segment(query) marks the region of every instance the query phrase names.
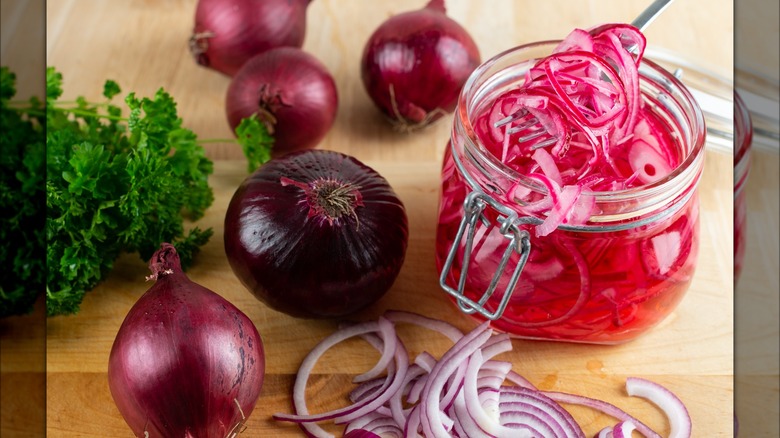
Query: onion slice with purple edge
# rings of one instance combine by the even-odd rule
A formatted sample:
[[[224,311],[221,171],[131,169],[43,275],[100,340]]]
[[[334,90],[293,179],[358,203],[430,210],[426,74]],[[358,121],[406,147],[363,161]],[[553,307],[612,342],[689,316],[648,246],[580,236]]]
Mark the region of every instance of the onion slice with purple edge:
[[[654,382],[644,379],[636,377],[628,377],[626,383],[627,393],[631,396],[635,396],[644,398],[652,402],[662,409],[669,419],[671,430],[669,438],[677,438],[688,437],[691,435],[692,425],[690,416],[683,402],[674,394],[666,388]]]
[[[381,336],[386,334],[382,327],[386,323],[387,319],[381,318],[376,322],[369,322],[343,328],[325,339],[319,344],[306,356],[296,377],[294,388],[293,403],[297,414],[293,415],[285,414],[274,414],[276,420],[299,422],[305,430],[315,436],[330,436],[321,428],[313,423],[326,420],[353,419],[366,414],[383,405],[400,387],[408,367],[408,355],[405,348],[398,346],[393,353],[395,360],[396,368],[395,373],[388,373],[385,383],[369,397],[363,399],[347,407],[316,415],[310,415],[306,406],[305,397],[305,390],[309,375],[320,356],[334,345],[356,336],[376,332]]]
[[[530,382],[512,369],[512,364],[495,358],[511,350],[512,344],[508,334],[495,334],[486,321],[466,334],[447,322],[404,311],[388,310],[378,320],[345,325],[318,343],[304,359],[298,372],[293,390],[294,414],[276,413],[273,419],[297,423],[311,437],[334,437],[316,423],[327,421],[345,425],[343,436],[348,438],[453,437],[483,438],[520,437],[585,438],[585,432],[563,405],[578,405],[592,409],[615,419],[615,424],[604,428],[595,435],[600,438],[630,438],[634,430],[649,438],[660,438],[659,433],[617,406],[604,401],[569,393],[539,390]],[[350,405],[316,415],[308,412],[305,396],[307,381],[317,362],[324,353],[341,342],[356,336],[361,337],[381,354],[373,369],[354,377],[357,387],[349,393]],[[672,438],[691,437],[691,421],[683,402],[669,390],[658,384],[638,377],[629,377],[626,383],[627,395],[645,398],[662,409],[669,419]],[[454,344],[438,359],[424,350],[409,364],[409,355],[396,330],[398,324],[409,324],[444,335]]]
[[[370,431],[363,429],[354,429],[344,434],[344,438],[381,438],[380,436]]]

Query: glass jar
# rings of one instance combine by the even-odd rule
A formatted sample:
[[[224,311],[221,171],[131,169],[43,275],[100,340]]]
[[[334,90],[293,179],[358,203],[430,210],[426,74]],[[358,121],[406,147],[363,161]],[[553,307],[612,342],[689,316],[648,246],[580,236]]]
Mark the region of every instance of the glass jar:
[[[702,112],[686,88],[672,74],[648,60],[640,65],[640,88],[645,105],[660,118],[677,141],[682,160],[680,165],[664,178],[641,187],[609,192],[583,192],[582,196],[593,196],[598,213],[582,225],[561,225],[544,237],[535,236],[533,229],[544,217],[524,215],[507,194],[518,184],[527,190],[545,193],[545,189],[504,164],[483,146],[472,125],[475,116],[506,91],[521,85],[527,70],[535,61],[550,54],[558,41],[545,41],[517,47],[496,56],[479,67],[465,84],[455,112],[450,142],[445,149],[436,243],[436,259],[442,288],[452,297],[460,310],[481,320],[490,319],[492,327],[520,338],[610,344],[630,341],[657,324],[673,311],[687,291],[697,263],[699,226],[697,187],[703,167],[705,130]]]
[[[742,99],[735,90],[734,95],[734,282],[737,282],[741,273],[745,254],[747,215],[746,194],[745,187],[749,172],[750,164],[750,153],[752,141],[752,124],[749,112]]]

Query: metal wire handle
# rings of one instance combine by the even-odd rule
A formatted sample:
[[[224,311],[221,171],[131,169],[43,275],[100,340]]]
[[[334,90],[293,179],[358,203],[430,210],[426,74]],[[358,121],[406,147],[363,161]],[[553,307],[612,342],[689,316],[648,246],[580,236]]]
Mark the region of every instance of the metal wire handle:
[[[670,5],[673,0],[656,0],[648,6],[643,12],[632,21],[631,25],[642,31],[659,15]]]
[[[484,192],[475,190],[468,194],[464,202],[464,215],[443,266],[439,281],[442,288],[456,299],[458,305],[463,312],[469,314],[477,312],[484,317],[491,320],[496,320],[502,315],[529,256],[531,247],[529,233],[518,228],[522,222],[515,211],[506,207]],[[489,222],[482,213],[488,205],[498,212],[497,221],[500,233],[509,241],[505,249],[501,260],[487,288],[478,301],[474,301],[465,295],[465,284],[469,269],[475,232],[480,221]],[[520,258],[502,294],[498,305],[493,312],[488,311],[484,306],[488,299],[494,294],[507,266],[513,252],[519,254]],[[447,282],[464,233],[466,238],[457,287],[450,286]]]

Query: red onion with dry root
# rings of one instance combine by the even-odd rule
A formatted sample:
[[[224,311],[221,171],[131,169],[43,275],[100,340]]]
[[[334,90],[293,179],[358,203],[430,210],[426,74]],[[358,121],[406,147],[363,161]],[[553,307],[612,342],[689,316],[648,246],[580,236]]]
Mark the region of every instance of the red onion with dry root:
[[[265,364],[263,344],[259,333],[249,318],[232,304],[214,292],[191,281],[182,271],[178,255],[172,245],[164,243],[148,263],[155,283],[130,309],[116,336],[110,355],[108,368],[109,388],[119,410],[136,437],[199,437],[218,438],[235,437],[243,428],[258,399],[264,378]]]

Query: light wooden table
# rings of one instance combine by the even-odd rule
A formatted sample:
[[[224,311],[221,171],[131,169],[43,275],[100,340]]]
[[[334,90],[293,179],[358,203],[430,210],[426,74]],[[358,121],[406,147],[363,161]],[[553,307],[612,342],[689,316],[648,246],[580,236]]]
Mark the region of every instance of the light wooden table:
[[[733,408],[732,177],[731,156],[709,151],[701,191],[701,261],[689,293],[675,312],[651,333],[629,344],[612,347],[514,340],[514,351],[505,357],[515,363],[515,369],[543,388],[597,396],[621,406],[667,434],[666,421],[658,409],[643,401],[627,397],[623,388],[626,376],[644,376],[670,387],[684,400],[693,417],[695,436],[730,436],[732,428]],[[308,10],[309,21],[304,49],[321,59],[336,79],[340,101],[336,124],[319,147],[348,153],[374,167],[388,179],[406,204],[410,222],[410,240],[407,261],[394,287],[382,300],[356,317],[363,319],[374,318],[389,308],[414,310],[447,320],[466,330],[474,323],[458,313],[438,287],[433,257],[441,156],[449,133],[450,117],[423,131],[411,135],[395,133],[373,108],[359,81],[359,59],[363,42],[379,23],[392,14],[422,6],[423,1],[314,0]],[[186,49],[195,1],[51,0],[47,2],[47,62],[65,75],[65,97],[99,98],[105,78],[113,78],[127,91],[149,96],[162,85],[176,98],[182,118],[201,138],[223,138],[230,135],[222,107],[228,78],[195,65]],[[108,279],[87,295],[79,315],[49,318],[46,330],[46,435],[64,437],[131,437],[109,394],[106,376],[108,353],[117,330],[129,308],[150,284],[143,282],[147,266],[135,256],[122,256]],[[334,329],[335,321],[298,320],[265,308],[240,285],[225,261],[221,225],[229,198],[246,173],[240,150],[232,144],[209,145],[208,155],[217,162],[211,182],[216,194],[215,202],[198,226],[214,228],[215,234],[189,273],[192,279],[222,294],[246,313],[262,333],[267,353],[267,374],[261,398],[249,421],[246,436],[301,436],[297,427],[272,422],[270,414],[288,409],[292,381],[301,359],[316,342]],[[558,0],[552,2],[448,0],[449,15],[470,30],[484,58],[521,43],[563,37],[572,28],[614,21],[630,21],[648,2]],[[699,60],[724,76],[731,77],[733,57],[732,1],[679,0],[646,31],[650,44],[672,50],[692,60]],[[347,361],[330,358],[318,365],[313,383],[327,396],[312,408],[338,404],[339,386],[370,366],[376,357],[355,345],[343,348]],[[24,373],[41,373],[42,367],[34,364],[36,335],[15,331],[18,340],[4,347],[3,370],[17,373],[2,381],[19,380]],[[591,435],[610,420],[583,409],[572,410]],[[416,337],[408,341],[412,353],[425,349],[440,353],[447,344],[438,338]],[[10,436],[25,436],[25,417],[15,418]]]

